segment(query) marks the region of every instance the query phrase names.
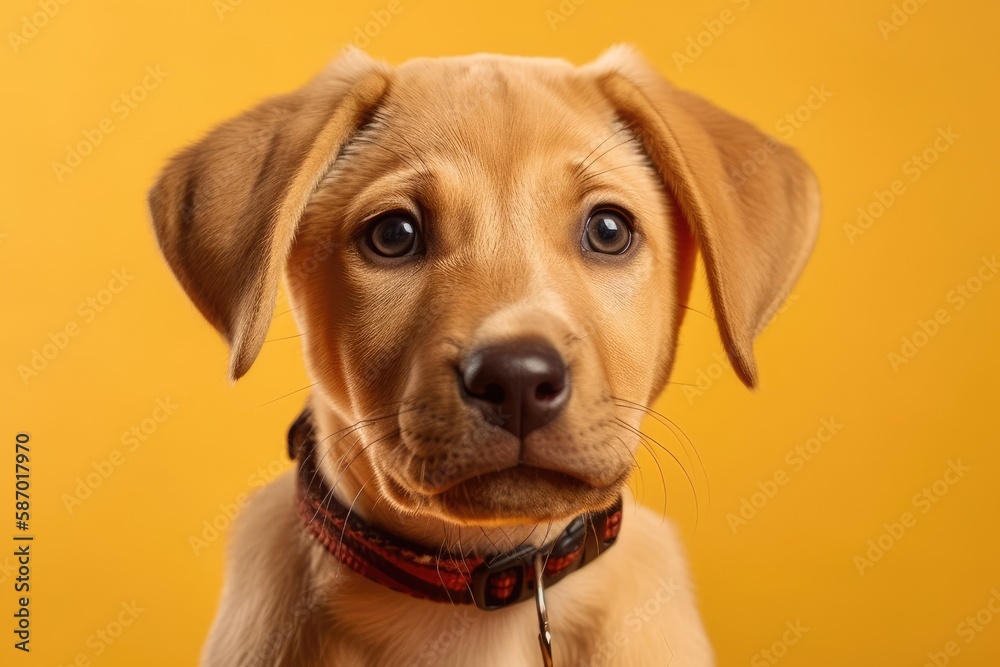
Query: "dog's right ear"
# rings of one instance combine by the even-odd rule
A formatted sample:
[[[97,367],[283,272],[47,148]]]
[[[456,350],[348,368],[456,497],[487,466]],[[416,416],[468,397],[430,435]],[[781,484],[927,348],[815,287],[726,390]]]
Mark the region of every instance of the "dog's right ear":
[[[735,373],[749,387],[756,386],[757,376],[752,343],[786,297],[801,272],[815,242],[820,220],[819,188],[814,174],[794,150],[766,136],[753,126],[668,83],[632,49],[615,46],[588,67],[618,115],[637,135],[691,230],[703,256],[717,324]],[[754,160],[750,177],[744,170],[749,155],[765,154],[763,161]]]
[[[390,69],[353,49],[336,60],[322,73],[296,92],[271,99],[214,129],[204,139],[175,156],[164,169],[148,196],[153,223],[161,250],[185,291],[209,322],[223,334],[230,346],[229,378],[234,381],[245,375],[259,352],[268,329],[276,297],[278,280],[308,198],[350,137],[368,121],[388,88]]]

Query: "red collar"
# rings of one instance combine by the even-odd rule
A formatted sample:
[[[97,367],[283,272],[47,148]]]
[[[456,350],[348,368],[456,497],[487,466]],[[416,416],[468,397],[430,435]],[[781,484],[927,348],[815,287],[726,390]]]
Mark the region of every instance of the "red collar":
[[[446,553],[404,540],[375,526],[348,510],[336,500],[315,465],[314,452],[316,444],[309,411],[307,407],[290,428],[288,436],[289,455],[298,461],[298,485],[299,513],[313,537],[344,564],[362,576],[395,590],[418,598],[457,604],[474,604],[484,610],[493,610],[534,597],[534,557],[540,553],[544,560],[543,584],[548,587],[600,555],[616,542],[622,517],[621,499],[612,507],[602,512],[578,516],[555,541],[538,548],[526,546],[513,551],[485,557],[477,554]]]

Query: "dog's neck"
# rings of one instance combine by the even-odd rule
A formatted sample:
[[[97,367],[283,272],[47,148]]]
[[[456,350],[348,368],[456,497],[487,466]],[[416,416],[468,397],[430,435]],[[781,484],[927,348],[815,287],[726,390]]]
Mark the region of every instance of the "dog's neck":
[[[338,414],[318,394],[309,399],[316,439],[318,468],[339,502],[356,514],[382,529],[412,542],[446,550],[487,554],[511,550],[521,546],[541,546],[559,536],[572,520],[572,516],[542,523],[491,525],[460,524],[436,517],[413,515],[400,510],[384,498],[380,491],[368,456],[360,450],[372,440],[362,431],[350,431],[356,421]]]

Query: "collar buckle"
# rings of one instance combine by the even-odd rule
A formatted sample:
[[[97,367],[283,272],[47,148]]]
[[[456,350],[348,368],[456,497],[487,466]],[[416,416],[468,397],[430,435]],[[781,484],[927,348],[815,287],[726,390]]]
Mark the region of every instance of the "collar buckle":
[[[530,598],[533,594],[534,582],[529,580],[528,575],[535,549],[530,546],[524,546],[517,550],[500,556],[492,560],[486,559],[472,571],[470,586],[473,600],[478,607],[485,611],[493,611]]]
[[[621,498],[610,510],[591,517],[578,517],[571,522],[546,553],[527,545],[512,552],[500,555],[491,560],[486,559],[472,571],[470,584],[472,601],[483,611],[492,611],[542,595],[539,587],[552,585],[596,558],[616,542],[621,514]],[[548,575],[545,570],[551,559],[573,559]]]

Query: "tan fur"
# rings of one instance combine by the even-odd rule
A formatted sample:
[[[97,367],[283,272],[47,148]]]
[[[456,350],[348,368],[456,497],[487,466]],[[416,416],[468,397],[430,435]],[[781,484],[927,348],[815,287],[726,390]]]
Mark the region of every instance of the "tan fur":
[[[748,179],[737,173],[749,150],[773,141],[749,125],[668,84],[629,49],[618,47],[579,69],[563,61],[495,56],[414,60],[393,69],[350,51],[307,85],[224,124],[171,162],[149,196],[153,219],[164,254],[193,301],[232,346],[230,374],[234,381],[248,370],[266,335],[280,272],[284,273],[315,391],[310,401],[321,446],[321,469],[342,502],[389,531],[437,547],[494,551],[521,543],[545,544],[579,513],[608,506],[634,469],[640,419],[669,378],[697,248],[704,256],[721,338],[740,377],[751,387],[757,379],[751,343],[792,286],[814,243],[819,213],[816,180],[792,150],[773,142],[769,159]],[[534,609],[529,603],[493,613],[408,598],[353,575],[307,536],[295,512],[293,476],[286,476],[260,493],[237,523],[219,612],[203,655],[203,665],[537,665],[539,660]],[[556,665],[713,665],[677,536],[669,523],[628,501],[620,541],[610,552],[549,590]],[[469,349],[522,337],[543,338],[557,349],[571,369],[572,397],[558,418],[520,440],[488,423],[460,398],[454,369]],[[376,262],[362,250],[364,227],[377,213],[411,210],[425,235],[426,254],[417,261]],[[590,210],[608,204],[630,211],[635,223],[634,247],[620,257],[581,252],[580,236]]]

